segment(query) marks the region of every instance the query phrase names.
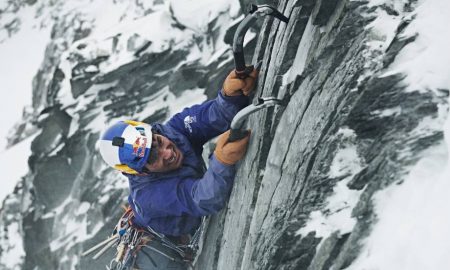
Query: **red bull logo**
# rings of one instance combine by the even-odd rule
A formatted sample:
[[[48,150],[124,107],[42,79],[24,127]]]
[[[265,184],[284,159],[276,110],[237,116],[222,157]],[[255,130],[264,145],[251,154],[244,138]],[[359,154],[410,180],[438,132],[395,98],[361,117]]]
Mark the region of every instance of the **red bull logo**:
[[[133,155],[137,156],[141,158],[144,157],[145,153],[145,151],[147,143],[147,138],[145,137],[138,137],[134,143],[133,144]]]

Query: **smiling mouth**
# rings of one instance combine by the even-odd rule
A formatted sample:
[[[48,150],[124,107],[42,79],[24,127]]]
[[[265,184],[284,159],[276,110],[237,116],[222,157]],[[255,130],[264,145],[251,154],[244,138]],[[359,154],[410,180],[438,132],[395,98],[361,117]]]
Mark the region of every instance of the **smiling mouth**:
[[[177,153],[174,146],[172,146],[173,155],[172,156],[169,160],[169,164],[175,164],[177,160]]]

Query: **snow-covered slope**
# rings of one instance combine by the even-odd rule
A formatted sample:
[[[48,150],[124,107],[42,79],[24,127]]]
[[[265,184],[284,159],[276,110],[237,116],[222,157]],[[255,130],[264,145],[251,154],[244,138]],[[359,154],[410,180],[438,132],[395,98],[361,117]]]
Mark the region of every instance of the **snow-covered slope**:
[[[232,66],[230,46],[225,38],[228,29],[240,15],[239,2],[219,1],[120,1],[80,1],[19,1],[3,3],[0,21],[1,52],[23,70],[8,67],[8,63],[2,63],[6,85],[15,85],[14,98],[20,98],[20,103],[9,102],[5,107],[14,104],[20,111],[28,101],[27,112],[20,121],[19,116],[5,111],[2,124],[9,129],[14,121],[18,122],[8,137],[8,150],[1,154],[4,186],[0,198],[3,202],[0,225],[0,269],[102,269],[109,258],[94,262],[89,258],[80,259],[80,251],[109,234],[121,210],[120,205],[125,202],[128,185],[125,180],[105,165],[98,156],[96,143],[99,133],[108,122],[126,118],[150,121],[164,121],[172,114],[191,104],[199,103],[216,94],[223,79]],[[20,49],[25,51],[30,46],[29,66],[13,54]],[[41,39],[34,42],[35,33],[39,33]],[[19,89],[27,94],[21,96]],[[44,54],[42,45],[47,45]]]
[[[447,194],[450,189],[450,121],[447,102],[438,107],[438,114],[436,118],[424,119],[413,132],[422,133],[429,133],[434,130],[443,131],[445,139],[421,153],[418,161],[410,166],[405,176],[398,180],[399,185],[392,185],[378,192],[374,197],[377,219],[370,236],[363,241],[364,245],[361,253],[356,260],[348,269],[446,269],[450,267],[450,259],[446,252],[450,247],[450,216],[445,214],[450,206],[450,200]],[[436,0],[418,1],[413,12],[404,15],[412,19],[402,34],[403,38],[416,36],[415,41],[407,45],[398,55],[384,76],[400,72],[406,75],[405,79],[406,91],[432,92],[439,97],[450,89],[450,51],[450,32],[448,25],[450,21],[450,2]]]

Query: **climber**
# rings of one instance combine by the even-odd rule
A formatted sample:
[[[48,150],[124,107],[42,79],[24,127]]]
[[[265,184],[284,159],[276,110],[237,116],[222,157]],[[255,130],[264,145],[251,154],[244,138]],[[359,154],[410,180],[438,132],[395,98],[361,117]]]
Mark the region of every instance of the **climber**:
[[[235,142],[227,142],[231,120],[237,112],[248,104],[248,96],[253,89],[258,72],[256,68],[246,79],[239,79],[233,70],[225,80],[222,88],[215,99],[187,108],[176,114],[165,124],[150,124],[134,121],[120,121],[107,128],[99,140],[100,152],[105,161],[128,177],[130,192],[128,201],[134,213],[134,225],[144,228],[151,228],[157,232],[170,236],[179,236],[193,233],[199,225],[202,216],[214,214],[223,208],[229,196],[235,175],[235,164],[244,156],[250,136]],[[201,156],[204,143],[220,134],[214,153],[209,157],[209,167],[207,171]]]

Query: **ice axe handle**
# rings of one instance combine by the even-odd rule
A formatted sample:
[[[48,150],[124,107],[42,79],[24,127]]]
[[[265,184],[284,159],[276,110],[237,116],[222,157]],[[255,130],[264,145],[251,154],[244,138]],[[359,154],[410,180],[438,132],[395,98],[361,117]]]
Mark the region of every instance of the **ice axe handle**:
[[[249,66],[245,66],[245,62],[244,64],[244,67],[240,67],[236,66],[236,71],[235,69],[236,76],[240,79],[244,79],[248,77],[254,69],[254,67],[253,65]]]
[[[248,136],[249,132],[248,130],[236,129],[231,129],[230,132],[229,139],[228,137],[228,142],[233,142],[238,141]]]

